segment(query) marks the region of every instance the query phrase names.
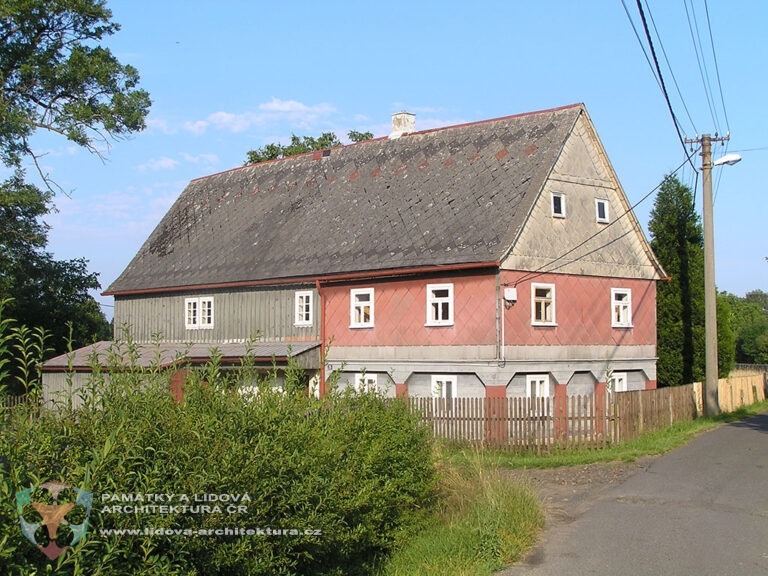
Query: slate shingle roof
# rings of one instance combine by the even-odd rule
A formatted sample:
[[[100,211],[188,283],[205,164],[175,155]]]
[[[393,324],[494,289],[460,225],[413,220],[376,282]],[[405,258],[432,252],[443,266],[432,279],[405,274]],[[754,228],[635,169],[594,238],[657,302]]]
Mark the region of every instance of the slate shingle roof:
[[[381,138],[361,143],[245,167],[191,181],[128,266],[106,292],[110,294],[177,287],[333,275],[353,272],[499,261],[508,251],[584,106],[578,105],[415,133],[396,139]]]

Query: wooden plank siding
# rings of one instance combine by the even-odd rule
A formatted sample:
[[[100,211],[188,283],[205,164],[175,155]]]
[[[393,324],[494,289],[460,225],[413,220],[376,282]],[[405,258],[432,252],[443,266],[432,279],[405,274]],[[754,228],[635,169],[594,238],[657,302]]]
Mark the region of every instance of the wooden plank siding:
[[[286,286],[278,287],[203,291],[166,295],[116,296],[115,302],[114,324],[117,332],[124,325],[129,325],[131,337],[140,342],[148,342],[154,339],[170,342],[212,342],[243,341],[258,335],[265,341],[307,341],[319,339],[320,327],[319,299],[313,286]],[[192,297],[214,297],[214,327],[190,330],[185,328],[185,299]],[[312,327],[294,326],[295,293],[300,290],[311,290],[313,294]]]

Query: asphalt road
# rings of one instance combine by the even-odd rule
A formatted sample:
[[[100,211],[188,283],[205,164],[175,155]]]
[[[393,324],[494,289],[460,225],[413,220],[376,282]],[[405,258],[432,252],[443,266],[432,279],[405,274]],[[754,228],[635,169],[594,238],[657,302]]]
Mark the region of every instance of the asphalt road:
[[[556,525],[546,530],[542,542],[524,562],[504,570],[497,576],[586,575],[616,576],[635,575],[684,576],[691,575],[755,575],[768,576],[768,413],[744,421],[726,425],[698,437],[688,444],[654,461],[648,468],[629,477],[625,482],[606,492],[585,512],[570,523]]]

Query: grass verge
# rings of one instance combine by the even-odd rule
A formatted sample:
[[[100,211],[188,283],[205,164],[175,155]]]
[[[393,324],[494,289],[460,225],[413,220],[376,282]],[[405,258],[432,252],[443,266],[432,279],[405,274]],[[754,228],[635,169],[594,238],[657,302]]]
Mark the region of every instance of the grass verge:
[[[442,576],[449,574],[456,576],[475,576],[490,575],[495,571],[518,560],[535,543],[544,524],[543,512],[533,491],[525,484],[504,478],[499,470],[483,466],[479,461],[455,466],[441,459],[440,481],[441,505],[431,523],[392,556],[378,572],[378,576]]]
[[[585,465],[597,462],[624,461],[633,461],[641,457],[663,454],[686,443],[699,434],[717,427],[723,424],[736,421],[764,412],[768,409],[768,400],[711,418],[700,418],[693,421],[677,423],[669,427],[648,432],[631,441],[592,450],[580,448],[570,448],[554,449],[544,455],[518,454],[495,450],[468,450],[464,447],[456,446],[446,447],[446,459],[454,465],[470,465],[479,459],[481,466],[492,468],[544,468]]]

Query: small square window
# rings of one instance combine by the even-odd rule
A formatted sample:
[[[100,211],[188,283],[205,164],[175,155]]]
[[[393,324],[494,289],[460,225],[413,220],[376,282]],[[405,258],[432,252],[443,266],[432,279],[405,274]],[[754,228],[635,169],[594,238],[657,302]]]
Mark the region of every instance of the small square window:
[[[312,291],[297,291],[295,294],[295,309],[294,326],[312,326],[313,322],[312,317],[313,295]]]
[[[374,288],[367,288],[365,289],[352,289],[350,292],[350,328],[365,328],[374,326]]]
[[[595,199],[596,219],[597,223],[608,223],[610,218],[609,213],[609,204],[607,200],[601,199]]]
[[[185,329],[212,329],[214,326],[214,301],[213,297],[200,297],[196,298],[185,298]]]
[[[566,218],[566,199],[564,194],[560,193],[551,193],[551,209],[553,217],[562,218]]]
[[[607,383],[608,390],[612,393],[615,392],[624,392],[628,390],[627,381],[627,373],[623,372],[615,372],[611,373]]]
[[[551,284],[532,284],[531,290],[532,324],[537,325],[555,325],[556,321],[555,312],[555,286]]]
[[[627,289],[613,288],[611,291],[611,301],[612,327],[623,328],[632,327],[632,315],[631,290]]]
[[[426,326],[438,326],[453,325],[453,310],[454,306],[453,301],[453,284],[427,284],[427,311]]]
[[[377,379],[377,374],[373,373],[356,373],[354,385],[355,389],[358,393],[368,393],[376,391],[378,386]]]
[[[455,375],[433,375],[431,378],[431,382],[432,394],[434,398],[440,398],[449,399],[457,397],[457,379]]]

